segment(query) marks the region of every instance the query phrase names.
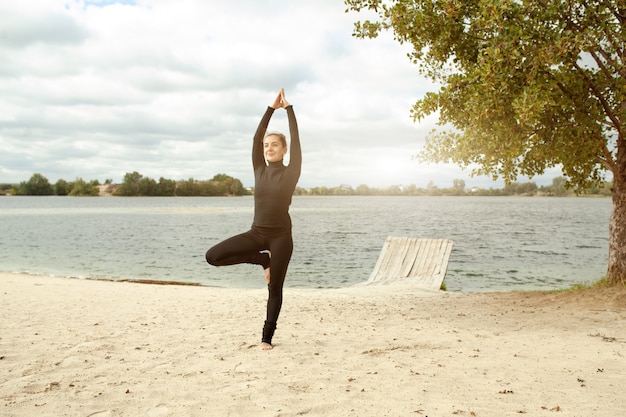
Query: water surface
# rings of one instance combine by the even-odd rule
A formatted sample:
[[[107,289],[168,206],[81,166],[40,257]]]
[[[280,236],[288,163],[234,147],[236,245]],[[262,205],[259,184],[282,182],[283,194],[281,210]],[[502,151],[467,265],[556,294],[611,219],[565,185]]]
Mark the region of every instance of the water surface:
[[[446,279],[448,291],[495,291],[525,289],[556,289],[594,281],[605,275],[608,256],[608,229],[611,207],[610,198],[466,197],[296,197],[292,204],[295,249],[285,285],[289,287],[330,288],[350,286],[368,280],[386,236],[401,236],[452,239],[454,244]],[[261,267],[246,265],[216,268],[205,263],[204,254],[209,247],[227,237],[248,230],[252,220],[253,197],[142,198],[0,197],[0,219],[2,223],[0,242],[0,270],[88,278],[176,280],[225,287],[262,287],[264,283]]]

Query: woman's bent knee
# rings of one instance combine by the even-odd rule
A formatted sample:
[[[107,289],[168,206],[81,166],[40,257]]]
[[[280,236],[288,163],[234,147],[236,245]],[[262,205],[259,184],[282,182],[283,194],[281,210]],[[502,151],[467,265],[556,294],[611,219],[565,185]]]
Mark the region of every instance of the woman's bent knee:
[[[216,258],[212,249],[209,249],[206,253],[205,258],[208,263],[214,266],[218,266],[217,263],[217,258]]]

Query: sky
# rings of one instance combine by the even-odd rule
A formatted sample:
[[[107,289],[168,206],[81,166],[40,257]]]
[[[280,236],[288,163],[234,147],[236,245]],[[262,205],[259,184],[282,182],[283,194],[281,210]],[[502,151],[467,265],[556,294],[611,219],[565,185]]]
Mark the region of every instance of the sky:
[[[404,185],[451,187],[454,179],[463,179],[467,187],[498,188],[504,184],[486,177],[471,177],[469,171],[450,164],[426,164],[415,159],[427,135],[436,125],[436,115],[417,123],[409,116],[412,105],[427,92],[438,89],[421,75],[407,57],[408,47],[395,41],[390,33],[370,41],[353,38],[353,23],[368,15],[347,12],[342,0],[291,1],[287,0],[30,0],[18,1],[0,0],[0,184],[25,181],[38,172],[50,181],[82,179],[121,182],[125,173],[136,171],[149,178],[206,180],[221,172],[239,179],[247,187],[253,186],[250,142],[261,117],[282,86],[296,114],[304,156],[299,187],[334,187],[339,185],[381,187]],[[280,108],[271,119],[269,130],[288,133],[286,112]],[[553,169],[541,177],[517,179],[548,186],[561,172]]]

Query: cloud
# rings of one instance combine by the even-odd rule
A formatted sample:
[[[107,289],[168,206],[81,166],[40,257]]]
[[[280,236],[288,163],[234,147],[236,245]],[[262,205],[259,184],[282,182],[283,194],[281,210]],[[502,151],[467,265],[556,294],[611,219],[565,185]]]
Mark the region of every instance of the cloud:
[[[34,46],[55,46],[74,45],[82,43],[89,35],[81,26],[70,17],[60,11],[47,14],[46,15],[25,13],[27,11],[7,10],[3,10],[0,20],[0,38],[3,48],[17,50]]]
[[[240,178],[247,187],[253,184],[250,156],[251,139],[260,118],[280,87],[284,87],[298,118],[304,161],[300,186],[336,186],[340,184],[380,186],[405,184],[450,186],[454,178],[467,178],[468,173],[449,165],[423,165],[412,159],[436,122],[436,117],[415,125],[408,115],[413,103],[434,87],[419,75],[407,57],[408,47],[396,43],[389,34],[370,41],[352,38],[352,23],[363,16],[345,13],[342,0],[321,0],[312,2],[232,0],[228,2],[145,0],[129,1],[33,0],[0,4],[0,147],[0,183],[25,181],[36,171],[52,180],[77,178],[121,181],[126,172],[137,171],[152,178],[207,179],[220,172]],[[288,132],[285,112],[277,111],[269,129]],[[493,184],[487,179],[467,180],[467,184]]]

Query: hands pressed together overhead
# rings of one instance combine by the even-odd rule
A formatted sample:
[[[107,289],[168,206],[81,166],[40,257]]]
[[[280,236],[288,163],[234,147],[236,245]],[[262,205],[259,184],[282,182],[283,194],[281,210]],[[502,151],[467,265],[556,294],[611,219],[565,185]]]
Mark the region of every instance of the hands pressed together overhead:
[[[281,108],[285,108],[289,106],[290,105],[286,99],[285,96],[284,88],[281,88],[277,96],[273,102],[270,106],[270,107],[274,109]]]

